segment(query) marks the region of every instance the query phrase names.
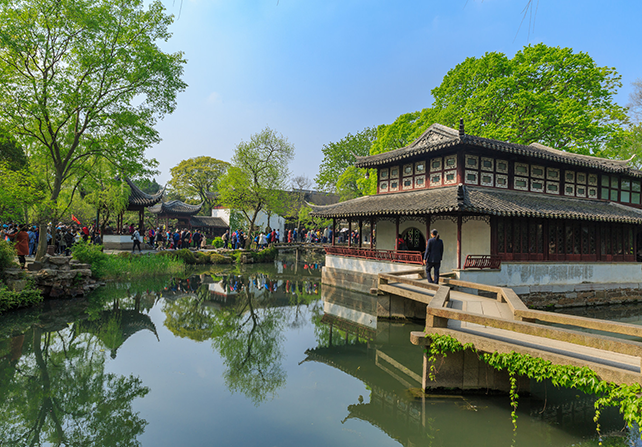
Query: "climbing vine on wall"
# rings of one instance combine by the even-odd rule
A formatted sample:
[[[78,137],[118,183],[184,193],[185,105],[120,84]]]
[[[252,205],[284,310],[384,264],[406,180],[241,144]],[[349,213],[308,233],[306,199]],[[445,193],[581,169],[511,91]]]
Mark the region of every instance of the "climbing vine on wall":
[[[630,427],[642,427],[642,385],[638,384],[630,385],[619,385],[601,380],[594,371],[587,367],[579,367],[567,365],[556,365],[549,361],[528,355],[514,352],[506,353],[486,353],[478,352],[472,344],[462,344],[450,335],[426,334],[432,340],[427,349],[428,359],[430,364],[429,375],[430,380],[435,380],[437,355],[443,356],[468,349],[477,354],[480,359],[490,366],[497,370],[508,370],[511,382],[510,395],[512,410],[511,415],[513,423],[516,427],[518,397],[516,376],[521,375],[538,381],[549,380],[557,387],[576,389],[585,393],[598,396],[595,406],[595,413],[594,420],[597,425],[598,434],[600,429],[599,420],[603,407],[618,407],[626,424]]]

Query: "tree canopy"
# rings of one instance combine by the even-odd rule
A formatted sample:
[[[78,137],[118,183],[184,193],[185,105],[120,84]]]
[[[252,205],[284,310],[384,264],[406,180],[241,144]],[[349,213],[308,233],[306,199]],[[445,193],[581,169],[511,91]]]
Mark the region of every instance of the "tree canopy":
[[[480,58],[470,57],[449,71],[440,84],[431,91],[434,99],[432,106],[419,111],[401,115],[392,124],[377,126],[376,138],[371,144],[369,154],[374,155],[406,146],[420,136],[431,124],[436,123],[457,128],[460,118],[464,119],[466,133],[520,144],[540,143],[563,150],[582,154],[621,158],[636,150],[640,130],[630,126],[626,108],[615,103],[615,95],[621,84],[621,78],[614,68],[598,66],[588,54],[582,52],[574,53],[572,49],[537,44],[527,46],[510,58],[499,52],[487,53]],[[333,152],[324,150],[323,173],[335,176],[337,191],[343,190],[342,199],[370,194],[376,192],[376,173],[374,169],[366,179],[366,171],[337,160]],[[634,93],[631,98],[635,111],[642,110],[641,94]],[[330,143],[327,147],[334,148],[338,143]]]
[[[294,156],[294,147],[284,136],[267,127],[260,132],[251,136],[250,140],[239,143],[232,159],[232,164],[221,178],[219,188],[220,195],[219,199],[222,204],[230,208],[241,211],[249,224],[249,240],[251,240],[257,216],[260,211],[279,213],[284,207],[283,195],[286,188],[289,175],[288,165]]]
[[[347,169],[353,165],[357,156],[366,156],[370,154],[370,150],[373,143],[377,137],[377,129],[373,127],[371,128],[366,128],[354,135],[349,134],[338,142],[331,142],[323,146],[322,150],[324,157],[319,167],[319,171],[315,179],[318,188],[324,191],[338,193],[343,197],[349,198],[353,195],[353,191],[356,187],[353,178],[338,185],[339,178]]]
[[[528,45],[511,59],[498,52],[487,53],[481,58],[468,58],[447,73],[440,85],[432,90],[437,122],[455,128],[460,118],[464,119],[467,133],[521,144],[537,142],[563,150],[585,154],[597,154],[628,121],[626,110],[615,102],[615,95],[621,84],[621,77],[614,68],[598,66],[588,54],[583,52],[574,53],[571,48],[550,47],[544,44]]]
[[[2,0],[0,7],[0,132],[14,136],[18,142],[29,149],[29,155],[38,160],[44,178],[49,179],[48,190],[54,207],[48,211],[50,218],[61,211],[56,207],[62,187],[72,181],[76,186],[100,159],[106,159],[126,175],[145,174],[155,164],[145,159],[144,150],[160,140],[154,126],[156,121],[175,109],[177,93],[187,86],[181,79],[184,61],[182,53],[167,54],[159,49],[158,42],[170,39],[168,28],[173,19],[165,13],[161,1],[152,1],[146,9],[142,0],[26,0],[16,3]]]
[[[209,213],[214,203],[213,195],[207,193],[215,193],[218,189],[218,181],[221,176],[227,170],[229,163],[207,156],[200,156],[182,161],[171,169],[172,178],[169,183],[171,190],[171,195],[176,196],[181,200],[204,202],[205,213]]]

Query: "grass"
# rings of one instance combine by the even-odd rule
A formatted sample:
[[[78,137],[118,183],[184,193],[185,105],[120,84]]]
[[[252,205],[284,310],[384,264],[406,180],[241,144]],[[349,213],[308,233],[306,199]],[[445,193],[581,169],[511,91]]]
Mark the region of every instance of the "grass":
[[[169,274],[179,274],[185,271],[185,261],[174,257],[153,255],[153,254],[135,256],[128,252],[121,253],[117,255],[108,255],[103,252],[103,246],[80,242],[73,246],[72,251],[74,257],[81,262],[90,264],[93,275],[100,279],[129,279],[154,277]]]
[[[37,289],[26,288],[20,292],[15,292],[5,287],[0,289],[0,313],[10,310],[32,306],[41,303],[43,299],[42,293]]]
[[[126,254],[131,256],[112,255],[106,255],[106,259],[100,263],[98,277],[104,279],[113,279],[155,277],[170,274],[182,274],[185,270],[185,263],[181,260],[175,258],[152,255],[146,255],[132,256],[128,252]]]

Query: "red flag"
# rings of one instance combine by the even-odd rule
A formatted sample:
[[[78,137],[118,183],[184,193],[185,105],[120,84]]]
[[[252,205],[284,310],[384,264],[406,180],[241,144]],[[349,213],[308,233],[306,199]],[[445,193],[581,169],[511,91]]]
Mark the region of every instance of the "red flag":
[[[72,214],[71,218],[72,220],[73,221],[80,225],[82,223],[77,219],[79,218],[77,218]]]

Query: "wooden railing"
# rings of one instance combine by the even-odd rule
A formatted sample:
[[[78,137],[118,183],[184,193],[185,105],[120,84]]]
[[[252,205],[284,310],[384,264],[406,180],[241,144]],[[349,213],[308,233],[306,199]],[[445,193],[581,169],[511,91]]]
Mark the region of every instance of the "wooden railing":
[[[481,269],[500,269],[501,265],[501,257],[496,255],[467,255],[463,268],[466,269],[474,268]]]
[[[423,258],[421,252],[409,251],[377,250],[347,247],[326,246],[325,248],[326,254],[374,260],[397,262],[409,264],[422,264]]]

